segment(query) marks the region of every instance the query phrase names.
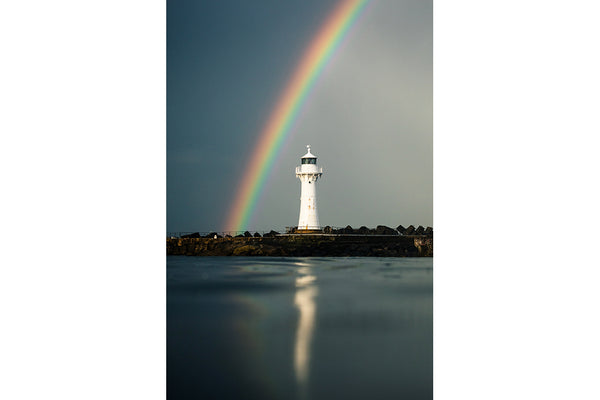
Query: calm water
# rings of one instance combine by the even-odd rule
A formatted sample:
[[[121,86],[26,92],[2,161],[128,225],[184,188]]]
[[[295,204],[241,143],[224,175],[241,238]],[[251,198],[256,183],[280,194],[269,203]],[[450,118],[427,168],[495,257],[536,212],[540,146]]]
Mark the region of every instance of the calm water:
[[[432,355],[432,258],[241,258],[168,256],[167,261],[167,392],[170,399],[432,399]]]

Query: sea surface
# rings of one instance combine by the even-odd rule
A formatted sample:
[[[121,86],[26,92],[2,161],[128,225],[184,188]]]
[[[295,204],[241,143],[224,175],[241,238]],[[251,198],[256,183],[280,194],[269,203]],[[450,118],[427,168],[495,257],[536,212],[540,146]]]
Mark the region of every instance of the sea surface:
[[[201,257],[167,256],[167,396],[169,400],[184,399],[431,399],[433,388],[433,334],[432,307],[433,281],[432,258],[315,258]]]

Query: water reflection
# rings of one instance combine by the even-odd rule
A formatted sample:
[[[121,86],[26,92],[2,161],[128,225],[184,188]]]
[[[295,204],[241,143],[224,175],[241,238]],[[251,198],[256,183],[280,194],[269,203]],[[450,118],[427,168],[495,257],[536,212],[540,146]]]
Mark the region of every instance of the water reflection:
[[[296,400],[363,399],[432,399],[433,354],[432,295],[432,259],[357,259],[353,258],[319,259],[275,259],[208,257],[168,257],[167,273],[167,396],[169,400],[228,399],[263,400],[286,399]]]
[[[316,280],[316,276],[310,274],[311,272],[310,267],[300,267],[297,272],[302,276],[296,277],[296,291],[294,303],[299,310],[299,321],[296,336],[294,358],[294,368],[301,398],[306,397],[307,391],[310,361],[310,350],[314,327],[316,309],[315,298],[318,294],[318,290],[314,283]]]

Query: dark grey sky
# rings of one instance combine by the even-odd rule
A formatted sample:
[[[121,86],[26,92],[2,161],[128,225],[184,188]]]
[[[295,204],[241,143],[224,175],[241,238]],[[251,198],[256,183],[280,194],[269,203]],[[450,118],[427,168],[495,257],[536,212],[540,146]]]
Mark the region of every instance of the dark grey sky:
[[[432,225],[432,6],[430,1],[373,0],[321,76],[278,158],[249,228],[255,230],[279,229],[297,224],[301,183],[294,177],[294,168],[310,143],[325,172],[317,190],[321,225],[343,226],[416,224]],[[223,229],[232,202],[256,141],[273,107],[306,47],[338,1],[326,0],[281,1],[277,0],[224,0],[218,1],[167,1],[167,231],[203,231]]]

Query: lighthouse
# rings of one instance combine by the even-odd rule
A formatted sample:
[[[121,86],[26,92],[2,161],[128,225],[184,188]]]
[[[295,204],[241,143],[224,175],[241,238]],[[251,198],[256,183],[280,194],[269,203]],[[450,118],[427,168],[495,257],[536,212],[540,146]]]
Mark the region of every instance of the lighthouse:
[[[322,176],[323,170],[316,165],[317,157],[310,152],[310,145],[307,146],[308,151],[301,159],[301,166],[296,167],[296,177],[300,179],[301,183],[301,200],[298,227],[298,231],[316,231],[320,230],[317,208],[316,189],[316,181]]]

